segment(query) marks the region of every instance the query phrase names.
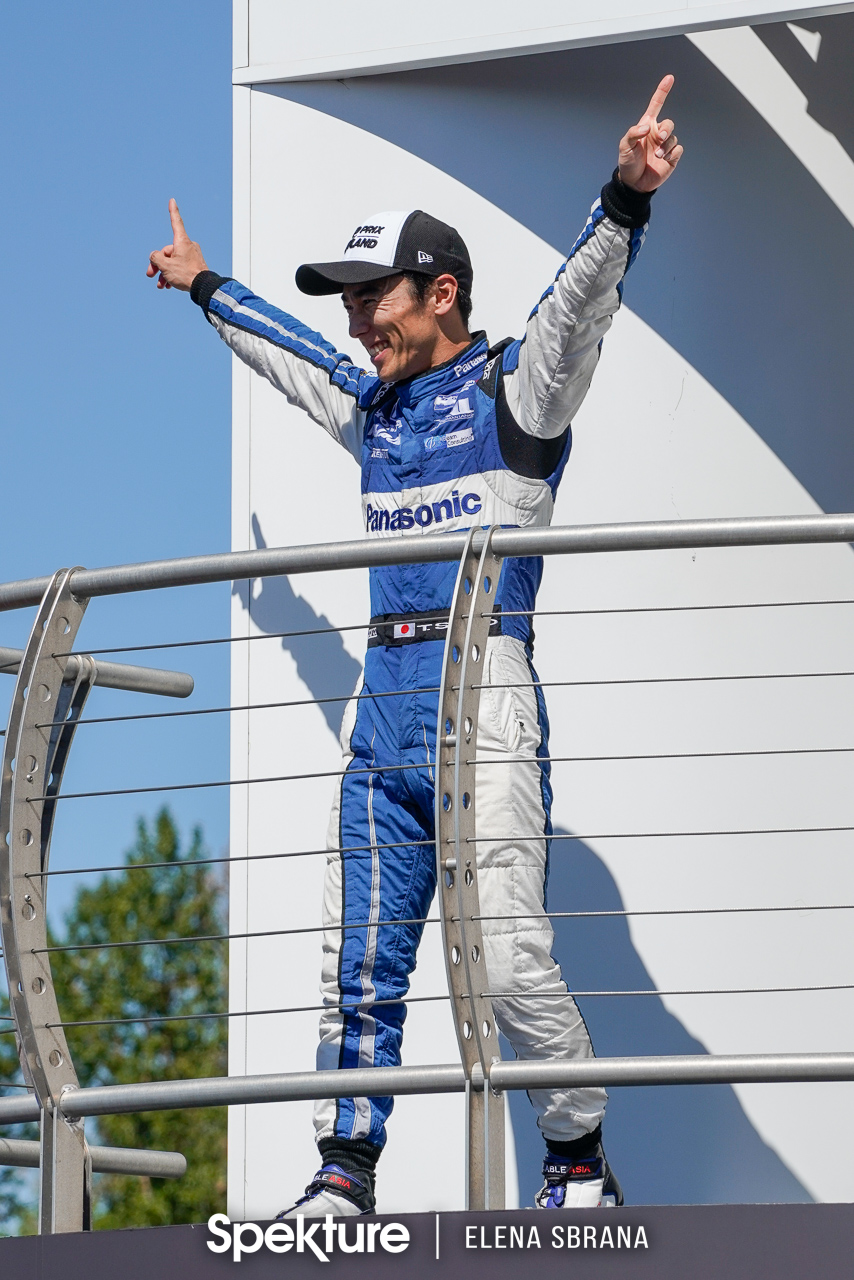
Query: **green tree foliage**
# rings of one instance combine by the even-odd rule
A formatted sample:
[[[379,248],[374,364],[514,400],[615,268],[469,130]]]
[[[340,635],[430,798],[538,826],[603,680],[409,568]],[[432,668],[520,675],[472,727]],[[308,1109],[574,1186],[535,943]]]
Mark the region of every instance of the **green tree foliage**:
[[[34,1234],[36,1227],[35,1207],[33,1202],[34,1174],[9,1167],[0,1167],[0,1235]],[[19,1094],[21,1090],[7,1086],[23,1083],[17,1052],[15,1036],[6,1030],[12,1025],[5,1020],[9,1013],[8,999],[3,995],[0,999],[0,1013],[5,1019],[0,1024],[0,1084],[0,1093],[7,1095]],[[38,1140],[38,1126],[33,1124],[4,1127],[2,1134],[4,1138]]]
[[[162,809],[151,826],[140,820],[135,845],[126,855],[128,869],[79,891],[66,920],[65,944],[93,948],[53,953],[52,968],[64,1023],[97,1019],[128,1020],[117,1024],[66,1029],[81,1086],[226,1075],[227,1025],[225,1019],[180,1020],[182,1016],[216,1012],[226,1008],[227,948],[223,941],[180,941],[226,932],[220,886],[208,868],[186,864],[206,856],[201,833],[196,828],[185,853],[169,810]],[[105,1228],[199,1222],[225,1207],[226,1111],[221,1108],[100,1117],[96,1125],[87,1120],[87,1138],[108,1145],[182,1151],[189,1166],[183,1179],[169,1180],[97,1175],[94,1188],[95,1226]],[[100,946],[154,938],[176,939],[157,946]],[[144,1022],[145,1017],[179,1017],[178,1021]]]

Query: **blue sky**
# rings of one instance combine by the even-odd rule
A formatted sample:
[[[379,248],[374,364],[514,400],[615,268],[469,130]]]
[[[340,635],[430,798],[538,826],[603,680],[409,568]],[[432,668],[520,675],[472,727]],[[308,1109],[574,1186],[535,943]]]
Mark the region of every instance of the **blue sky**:
[[[146,5],[47,2],[36,6],[15,4],[0,7],[0,45],[5,50],[0,115],[5,184],[2,218],[9,295],[16,299],[0,315],[0,416],[2,485],[0,581],[40,575],[69,564],[100,565],[228,549],[230,538],[230,367],[227,355],[186,295],[158,292],[144,274],[148,252],[170,239],[166,202],[175,194],[192,236],[201,242],[212,267],[229,270],[231,223],[231,6],[228,0],[147,0]],[[66,777],[66,792],[228,776],[228,716],[143,724],[80,727]],[[93,601],[78,638],[82,648],[227,635],[230,589],[225,585]],[[60,806],[52,855],[54,867],[118,862],[133,839],[136,817],[155,813],[158,796],[70,801]],[[197,685],[191,703],[95,690],[87,713],[105,715],[228,703],[228,646],[140,655],[140,661],[192,671]],[[185,830],[198,821],[216,853],[227,843],[228,797],[226,789],[174,794],[168,801]],[[23,645],[34,615],[30,610],[0,614],[0,644]],[[51,887],[54,917],[70,903],[76,877],[59,877]],[[0,676],[0,718],[5,721],[13,680]]]

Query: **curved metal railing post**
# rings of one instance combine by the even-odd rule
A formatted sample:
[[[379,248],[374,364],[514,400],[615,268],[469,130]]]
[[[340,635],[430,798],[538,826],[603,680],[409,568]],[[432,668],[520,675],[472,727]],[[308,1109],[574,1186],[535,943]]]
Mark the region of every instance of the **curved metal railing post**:
[[[444,952],[456,1032],[467,1082],[466,1203],[467,1208],[504,1208],[504,1099],[490,1089],[488,1079],[492,1062],[501,1059],[491,1000],[484,992],[490,991],[480,920],[475,835],[476,809],[475,755],[482,676],[501,558],[491,550],[492,529],[488,530],[479,553],[475,548],[482,535],[479,529],[470,531],[462,557],[449,618],[439,700],[436,779],[436,856]]]
[[[61,1025],[47,948],[46,881],[55,804],[76,725],[95,675],[94,662],[76,663],[72,680],[65,681],[67,661],[88,601],[74,597],[70,584],[71,570],[61,570],[53,577],[42,600],[19,669],[5,741],[0,788],[0,921],[11,1011],[14,1017],[24,1077],[34,1090],[41,1112],[41,1171],[39,1233],[79,1231],[89,1226],[89,1163],[82,1123],[65,1118],[59,1105],[63,1092],[80,1087]]]

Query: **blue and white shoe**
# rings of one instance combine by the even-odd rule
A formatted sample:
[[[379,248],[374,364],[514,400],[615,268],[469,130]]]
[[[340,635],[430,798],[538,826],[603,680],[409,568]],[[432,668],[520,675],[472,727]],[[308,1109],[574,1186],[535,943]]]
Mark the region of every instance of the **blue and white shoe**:
[[[322,1166],[306,1189],[303,1197],[292,1207],[279,1213],[275,1220],[281,1220],[300,1215],[311,1218],[322,1218],[329,1213],[338,1218],[373,1213],[375,1209],[375,1200],[366,1175],[362,1175],[365,1181],[333,1162]]]
[[[619,1183],[609,1166],[600,1143],[589,1157],[564,1158],[548,1153],[543,1166],[544,1186],[535,1197],[535,1207],[539,1209],[556,1209],[588,1207],[615,1207],[623,1204],[623,1194]]]

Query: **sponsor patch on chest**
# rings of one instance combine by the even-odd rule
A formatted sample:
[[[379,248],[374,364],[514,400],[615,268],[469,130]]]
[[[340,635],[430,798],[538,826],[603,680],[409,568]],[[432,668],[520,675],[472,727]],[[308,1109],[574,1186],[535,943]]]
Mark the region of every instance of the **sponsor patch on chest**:
[[[400,444],[401,436],[401,421],[399,417],[389,418],[385,412],[381,410],[372,419],[368,433],[368,439],[374,446],[379,448],[391,446],[396,446]]]
[[[444,435],[435,435],[426,438],[424,442],[425,451],[429,452],[443,447],[450,449],[474,443],[474,428],[470,426],[455,431],[449,432]]]

